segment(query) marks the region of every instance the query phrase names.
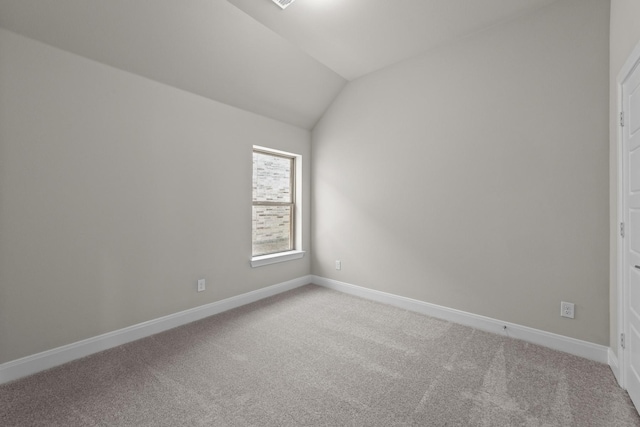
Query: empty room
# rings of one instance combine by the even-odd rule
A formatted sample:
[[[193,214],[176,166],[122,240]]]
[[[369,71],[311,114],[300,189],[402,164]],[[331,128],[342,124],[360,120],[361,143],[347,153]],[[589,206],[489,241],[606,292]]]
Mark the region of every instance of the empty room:
[[[394,426],[640,426],[640,159],[640,1],[629,0],[0,0],[0,426]]]

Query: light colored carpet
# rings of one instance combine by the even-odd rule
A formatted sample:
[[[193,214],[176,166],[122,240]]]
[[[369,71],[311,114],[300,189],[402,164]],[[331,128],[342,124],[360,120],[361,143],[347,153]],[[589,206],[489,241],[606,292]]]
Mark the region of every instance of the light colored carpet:
[[[626,393],[618,387],[608,366],[505,337],[494,335],[311,285],[91,356],[0,387],[0,426],[406,426],[639,426],[640,420]]]

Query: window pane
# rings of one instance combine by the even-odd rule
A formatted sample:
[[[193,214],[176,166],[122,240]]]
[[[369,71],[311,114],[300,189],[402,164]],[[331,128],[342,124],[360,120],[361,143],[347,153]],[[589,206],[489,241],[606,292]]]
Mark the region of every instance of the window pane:
[[[292,203],[292,198],[291,177],[292,159],[277,156],[254,152],[253,155],[253,201],[270,202],[277,202]]]
[[[253,236],[253,256],[263,255],[291,250],[290,241],[291,243],[291,206],[253,206],[253,228],[252,232]]]

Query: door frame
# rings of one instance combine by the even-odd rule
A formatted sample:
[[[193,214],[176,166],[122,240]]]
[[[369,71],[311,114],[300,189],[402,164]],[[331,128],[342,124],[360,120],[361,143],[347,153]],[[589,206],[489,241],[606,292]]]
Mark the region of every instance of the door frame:
[[[628,290],[628,285],[624,280],[624,273],[626,256],[624,249],[624,239],[621,235],[619,226],[625,221],[625,198],[623,181],[625,177],[624,162],[624,137],[623,128],[620,124],[620,117],[624,110],[623,85],[630,76],[640,65],[640,42],[638,42],[619,73],[616,80],[617,96],[616,132],[617,148],[617,220],[616,228],[617,238],[617,277],[616,281],[617,293],[617,352],[618,372],[614,369],[619,385],[626,390],[626,382],[627,368],[624,349],[621,342],[621,334],[628,336],[626,305]]]

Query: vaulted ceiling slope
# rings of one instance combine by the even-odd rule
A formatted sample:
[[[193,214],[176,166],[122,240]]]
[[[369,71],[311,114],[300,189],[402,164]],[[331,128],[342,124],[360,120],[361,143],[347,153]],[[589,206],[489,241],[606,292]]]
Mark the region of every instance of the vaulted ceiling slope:
[[[527,13],[552,3],[557,0],[297,0],[283,11],[269,0],[229,0],[257,20],[300,47],[346,79],[351,80],[422,53],[437,46]]]
[[[22,0],[0,0],[0,27],[64,50],[230,105],[310,130],[346,82],[343,78],[297,47],[264,26],[225,0]]]
[[[306,129],[311,129],[347,81],[423,53],[434,47],[532,11],[558,0],[298,0],[283,11],[269,0],[0,0],[0,27],[79,55],[230,105]]]

